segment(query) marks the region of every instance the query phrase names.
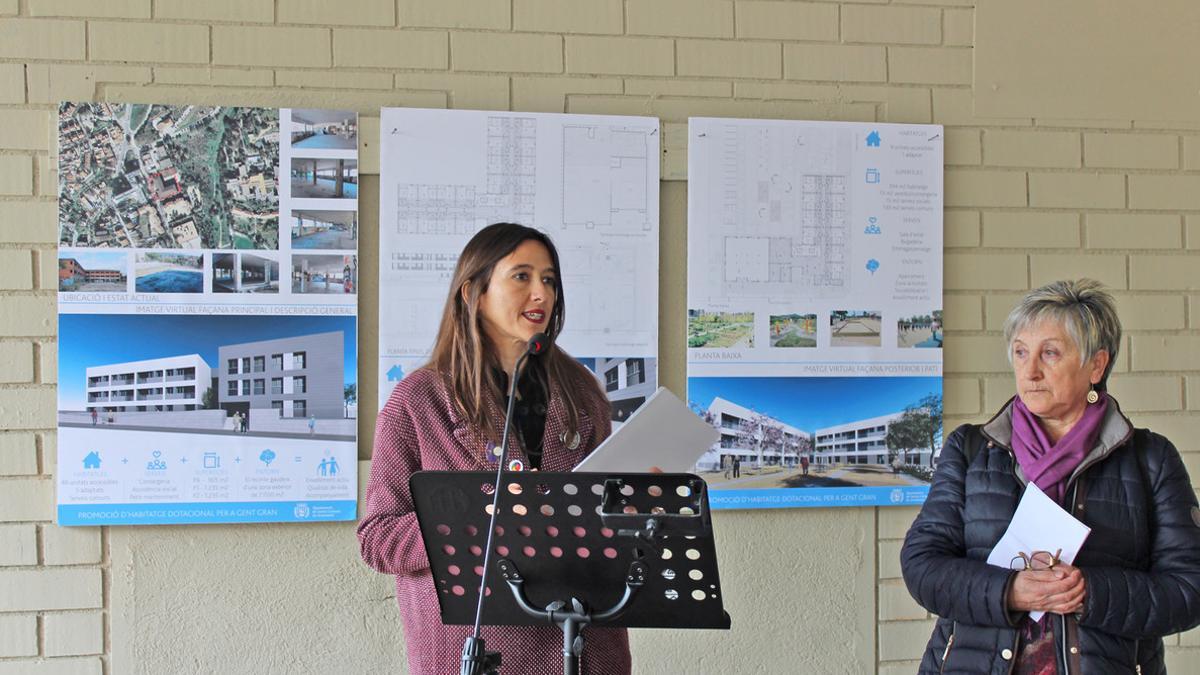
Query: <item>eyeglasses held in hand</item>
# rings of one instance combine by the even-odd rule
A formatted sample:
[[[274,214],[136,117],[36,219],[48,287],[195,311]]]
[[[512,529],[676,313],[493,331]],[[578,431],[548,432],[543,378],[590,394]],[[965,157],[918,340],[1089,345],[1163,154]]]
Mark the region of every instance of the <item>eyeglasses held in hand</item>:
[[[1052,569],[1060,563],[1061,548],[1056,550],[1053,554],[1047,551],[1035,551],[1028,554],[1021,552],[1010,560],[1010,568],[1014,570],[1023,571],[1031,570],[1034,571],[1042,571]]]

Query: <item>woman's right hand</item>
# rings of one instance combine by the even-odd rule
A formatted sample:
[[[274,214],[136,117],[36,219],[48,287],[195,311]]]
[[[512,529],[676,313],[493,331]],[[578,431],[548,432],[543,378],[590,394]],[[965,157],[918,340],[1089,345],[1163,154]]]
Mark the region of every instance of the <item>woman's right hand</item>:
[[[1066,615],[1077,611],[1082,607],[1086,592],[1084,576],[1078,568],[1064,564],[1050,570],[1029,570],[1018,572],[1009,590],[1007,602],[1009,608],[1018,611],[1042,611]]]

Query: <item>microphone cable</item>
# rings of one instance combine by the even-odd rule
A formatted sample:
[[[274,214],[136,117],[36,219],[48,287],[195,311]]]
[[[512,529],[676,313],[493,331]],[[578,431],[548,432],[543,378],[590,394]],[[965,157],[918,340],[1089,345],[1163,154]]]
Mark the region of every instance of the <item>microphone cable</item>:
[[[508,438],[512,423],[517,381],[522,371],[522,366],[529,357],[540,355],[549,347],[548,337],[543,333],[537,333],[528,340],[526,349],[515,365],[509,384],[508,400],[501,442],[501,451],[498,462],[489,527],[484,551],[483,570],[479,591],[475,620],[472,635],[465,641],[463,659],[467,659],[468,646],[475,642],[480,642],[481,620],[491,559],[493,539],[495,535],[496,523],[499,513],[499,500],[503,487],[502,482],[507,460]]]

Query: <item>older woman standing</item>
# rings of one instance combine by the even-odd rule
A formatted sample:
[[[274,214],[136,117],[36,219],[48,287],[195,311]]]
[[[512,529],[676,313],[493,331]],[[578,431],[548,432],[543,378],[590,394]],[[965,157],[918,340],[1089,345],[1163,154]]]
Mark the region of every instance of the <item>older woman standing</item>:
[[[1030,292],[1008,316],[1004,329],[1018,393],[985,425],[963,425],[946,440],[927,500],[908,533],[901,554],[904,579],[915,600],[939,617],[920,666],[920,673],[1018,673],[1072,675],[1080,673],[1166,673],[1162,637],[1200,625],[1200,508],[1178,451],[1166,438],[1145,429],[1135,429],[1105,389],[1120,344],[1121,329],[1112,298],[1093,280],[1056,282]],[[1043,555],[1028,569],[1012,570],[986,564],[986,558],[1006,529],[1028,482],[1034,483],[1092,531],[1072,566]],[[1047,612],[1037,623],[1027,613],[1036,610]]]

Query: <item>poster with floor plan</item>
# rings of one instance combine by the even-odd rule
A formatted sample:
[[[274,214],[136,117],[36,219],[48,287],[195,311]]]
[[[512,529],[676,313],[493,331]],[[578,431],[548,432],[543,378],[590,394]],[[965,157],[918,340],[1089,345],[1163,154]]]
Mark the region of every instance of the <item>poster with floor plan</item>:
[[[381,116],[379,405],[383,405],[397,382],[428,359],[459,253],[474,233],[495,222],[515,222],[542,230],[555,242],[561,256],[563,292],[568,301],[565,329],[557,342],[594,371],[613,402],[614,424],[619,425],[656,387],[659,202],[659,126],[656,118],[385,108]]]
[[[694,118],[689,121],[687,376],[689,406],[722,434],[694,468],[709,483],[713,508],[907,505],[923,503],[942,443],[942,257],[943,141],[941,126]]]
[[[353,520],[356,516],[357,456],[358,129],[356,113],[349,111],[103,103],[62,103],[59,108],[58,395],[57,517],[60,525],[109,525]]]

